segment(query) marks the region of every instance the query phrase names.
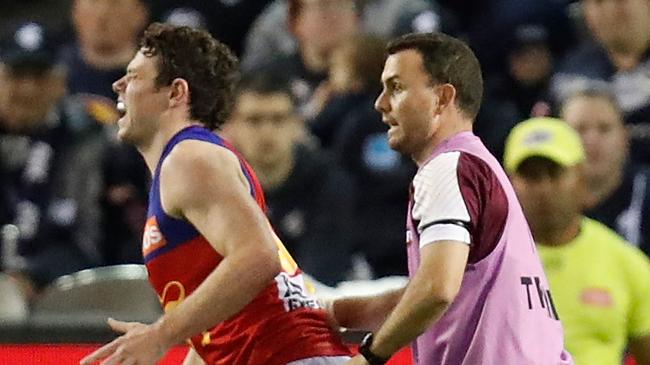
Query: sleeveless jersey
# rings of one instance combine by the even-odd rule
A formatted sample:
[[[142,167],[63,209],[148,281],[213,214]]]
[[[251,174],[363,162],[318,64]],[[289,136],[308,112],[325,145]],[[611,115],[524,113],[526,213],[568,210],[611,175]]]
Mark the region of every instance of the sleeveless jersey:
[[[421,365],[559,365],[572,364],[571,356],[564,350],[562,327],[553,305],[548,283],[537,253],[533,239],[511,184],[497,161],[472,132],[463,132],[452,137],[435,149],[430,158],[420,169],[440,158],[456,154],[469,154],[468,160],[474,159],[485,166],[490,176],[494,177],[495,187],[504,192],[506,210],[502,233],[493,237],[487,237],[485,231],[472,230],[472,244],[485,240],[494,239],[495,246],[478,260],[471,260],[473,254],[471,250],[459,292],[451,305],[441,318],[412,344],[414,363]],[[413,215],[416,202],[411,194],[407,224],[407,245],[410,275],[414,276],[420,264],[420,234],[417,228],[418,224]],[[487,226],[499,224],[492,216],[484,217]],[[443,199],[445,192],[438,191],[441,195],[433,197],[434,201]],[[486,185],[487,181],[479,181],[477,186]],[[486,205],[495,204],[488,201]]]
[[[302,273],[277,237],[278,252],[282,265],[282,272],[242,310],[232,317],[189,339],[192,346],[208,365],[284,365],[292,361],[317,356],[329,356],[348,355],[349,351],[327,324],[325,312],[305,288]],[[172,217],[166,214],[161,205],[160,194],[160,169],[164,160],[176,145],[184,140],[197,140],[221,146],[233,152],[239,159],[242,170],[250,186],[251,194],[262,210],[266,210],[262,189],[250,166],[227,142],[217,135],[200,126],[190,126],[177,133],[166,145],[154,174],[149,199],[148,217],[143,240],[143,254],[150,281],[157,293],[165,311],[173,310],[182,300],[192,293],[219,264],[223,258],[188,221]]]

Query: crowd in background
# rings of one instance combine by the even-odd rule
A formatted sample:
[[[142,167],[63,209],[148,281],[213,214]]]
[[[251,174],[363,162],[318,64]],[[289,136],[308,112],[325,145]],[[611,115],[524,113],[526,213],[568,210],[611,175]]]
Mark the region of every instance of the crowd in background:
[[[650,36],[650,2],[643,0],[225,0],[201,1],[89,0],[3,2],[0,20],[0,209],[2,271],[12,275],[28,296],[36,299],[40,290],[57,277],[85,268],[126,263],[141,263],[141,236],[146,212],[149,175],[137,151],[116,141],[114,123],[119,117],[111,84],[121,76],[138,47],[138,37],[146,25],[155,21],[205,28],[239,54],[243,80],[232,117],[221,131],[253,165],[266,192],[271,224],[304,271],[332,287],[343,280],[406,275],[405,220],[410,182],[416,170],[414,163],[389,148],[385,135],[387,128],[372,105],[382,86],[380,80],[386,39],[409,32],[443,32],[466,39],[481,61],[485,82],[484,101],[473,129],[495,156],[503,157],[506,138],[514,126],[531,117],[559,116],[577,130],[585,147],[586,193],[579,210],[617,232],[629,244],[650,255]],[[544,211],[552,216],[560,207]],[[551,193],[546,199],[561,199]]]

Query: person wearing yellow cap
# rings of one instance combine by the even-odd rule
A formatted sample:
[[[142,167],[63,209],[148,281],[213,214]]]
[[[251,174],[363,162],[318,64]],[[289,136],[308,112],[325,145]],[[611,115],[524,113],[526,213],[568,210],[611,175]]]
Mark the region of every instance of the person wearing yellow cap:
[[[582,215],[587,191],[584,168],[585,154],[579,134],[562,120],[551,118],[533,118],[518,124],[506,139],[504,163],[528,221],[548,278],[556,308],[565,330],[566,347],[574,358],[576,365],[620,365],[627,346],[639,365],[650,365],[650,262],[640,250],[627,244],[621,237],[605,226]]]

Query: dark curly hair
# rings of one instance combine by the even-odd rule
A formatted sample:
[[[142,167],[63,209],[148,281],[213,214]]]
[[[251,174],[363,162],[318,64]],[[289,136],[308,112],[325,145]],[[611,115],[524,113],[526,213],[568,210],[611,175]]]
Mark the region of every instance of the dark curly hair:
[[[157,23],[152,23],[145,31],[140,43],[143,54],[148,57],[159,56],[158,67],[158,75],[155,81],[157,87],[169,86],[175,78],[182,78],[188,82],[190,94],[190,117],[199,121],[207,128],[212,130],[217,129],[225,122],[231,111],[234,101],[235,93],[239,79],[238,60],[229,48],[212,37],[208,32],[188,27]]]

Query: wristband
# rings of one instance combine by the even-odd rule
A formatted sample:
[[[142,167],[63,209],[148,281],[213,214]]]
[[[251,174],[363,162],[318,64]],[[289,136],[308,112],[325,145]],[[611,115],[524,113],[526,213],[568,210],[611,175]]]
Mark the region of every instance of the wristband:
[[[390,358],[383,358],[375,354],[370,350],[373,340],[373,333],[368,333],[364,338],[361,343],[359,349],[360,354],[366,359],[370,365],[384,365]]]

